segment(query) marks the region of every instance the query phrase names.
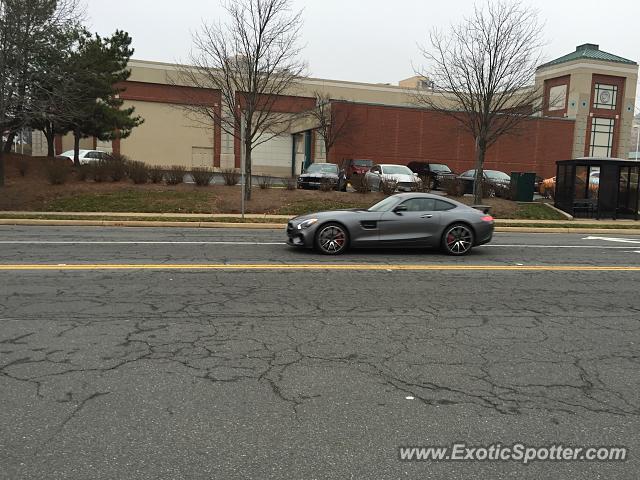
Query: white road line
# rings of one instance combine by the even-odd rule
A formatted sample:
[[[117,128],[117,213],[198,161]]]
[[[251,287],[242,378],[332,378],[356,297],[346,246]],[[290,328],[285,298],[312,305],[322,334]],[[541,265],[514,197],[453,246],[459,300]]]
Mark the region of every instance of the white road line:
[[[203,245],[252,246],[282,246],[287,244],[284,242],[253,242],[231,241],[84,241],[80,240],[74,241],[46,241],[24,240],[6,240],[0,241],[0,245]],[[515,244],[495,244],[489,243],[480,247],[483,248],[491,247],[506,248],[552,249],[588,249],[611,250],[629,250],[628,246],[581,245],[537,245]]]
[[[7,245],[113,245],[200,245],[245,245],[249,246],[268,245],[287,245],[283,242],[243,242],[221,241],[0,241],[0,244]]]
[[[549,249],[553,248],[572,249],[615,249],[613,250],[622,249],[627,249],[630,247],[614,246],[584,245],[534,245],[500,244],[494,244],[491,243],[480,246],[483,247],[497,247],[504,248],[502,247],[520,248],[532,248]]]
[[[627,239],[621,238],[607,237],[593,236],[589,236],[582,239],[585,240],[601,240],[605,241],[623,243],[640,244],[640,241],[636,240]]]

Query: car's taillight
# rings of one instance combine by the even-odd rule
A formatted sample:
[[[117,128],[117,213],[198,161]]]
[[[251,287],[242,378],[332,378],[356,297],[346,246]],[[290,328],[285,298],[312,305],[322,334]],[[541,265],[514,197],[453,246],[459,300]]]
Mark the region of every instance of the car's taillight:
[[[494,220],[494,218],[492,216],[488,215],[482,217],[482,221],[489,222],[493,222]]]

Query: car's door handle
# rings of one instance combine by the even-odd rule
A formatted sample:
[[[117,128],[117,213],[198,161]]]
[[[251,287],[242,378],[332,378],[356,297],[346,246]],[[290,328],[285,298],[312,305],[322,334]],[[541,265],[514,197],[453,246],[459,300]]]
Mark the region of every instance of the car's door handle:
[[[431,214],[425,214],[420,217],[421,218],[428,219],[433,217],[433,215]]]

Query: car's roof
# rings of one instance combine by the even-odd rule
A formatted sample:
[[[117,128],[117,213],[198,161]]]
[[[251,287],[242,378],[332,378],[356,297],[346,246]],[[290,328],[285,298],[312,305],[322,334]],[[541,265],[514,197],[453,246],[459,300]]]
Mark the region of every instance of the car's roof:
[[[394,166],[394,167],[398,166],[403,167],[403,166],[409,168],[405,165],[397,164],[378,164],[378,166],[385,167]]]
[[[90,152],[101,152],[97,150],[93,150],[81,149],[79,151],[79,155],[83,155]],[[59,155],[62,156],[66,156],[66,154],[74,154],[74,150],[68,150]]]
[[[399,201],[403,201],[415,198],[427,198],[439,200],[453,204],[457,207],[462,207],[471,208],[471,207],[451,198],[440,195],[436,195],[428,193],[416,192],[408,192],[404,193],[399,193],[392,196],[397,197]]]

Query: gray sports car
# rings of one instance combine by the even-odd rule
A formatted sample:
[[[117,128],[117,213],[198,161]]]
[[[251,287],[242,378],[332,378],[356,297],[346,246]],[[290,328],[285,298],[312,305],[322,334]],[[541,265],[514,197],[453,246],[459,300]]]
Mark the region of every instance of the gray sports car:
[[[491,241],[494,229],[494,220],[490,215],[450,199],[423,193],[405,193],[388,197],[368,209],[339,210],[308,214],[294,218],[287,225],[288,245],[316,249],[321,253],[328,255],[335,255],[343,253],[350,247],[422,247],[441,248],[450,255],[464,255],[469,253],[473,246],[481,245]]]

